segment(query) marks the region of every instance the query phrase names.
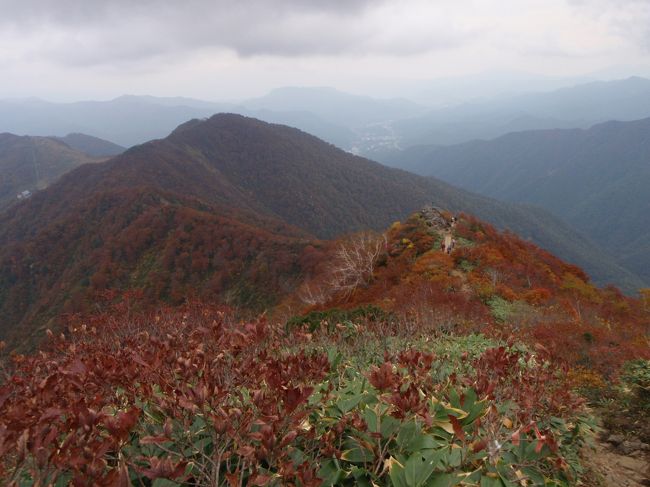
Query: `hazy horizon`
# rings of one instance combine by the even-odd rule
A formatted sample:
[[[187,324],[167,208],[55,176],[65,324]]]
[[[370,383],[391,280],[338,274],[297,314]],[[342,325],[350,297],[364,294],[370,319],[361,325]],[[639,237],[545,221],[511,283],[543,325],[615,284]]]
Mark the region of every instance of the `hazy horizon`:
[[[92,97],[74,96],[65,97],[51,96],[41,96],[35,93],[29,95],[0,97],[0,101],[21,101],[36,100],[54,103],[71,103],[92,101],[97,102],[108,102],[124,97],[150,97],[164,99],[171,99],[175,98],[208,102],[237,104],[246,102],[286,88],[295,89],[332,89],[341,93],[359,96],[366,96],[380,100],[403,99],[418,103],[424,106],[437,104],[427,102],[425,94],[429,89],[444,86],[449,90],[454,83],[464,83],[472,87],[457,87],[459,99],[450,102],[463,102],[481,98],[490,99],[503,95],[544,93],[594,82],[603,82],[618,81],[635,77],[650,79],[650,73],[622,71],[620,75],[602,75],[598,72],[590,73],[572,77],[554,78],[532,73],[516,73],[512,72],[500,74],[491,72],[476,73],[464,76],[437,78],[425,80],[408,80],[399,88],[394,87],[395,92],[375,90],[371,92],[355,91],[332,85],[286,83],[250,92],[250,94],[237,97],[203,97],[181,91],[164,93],[132,91],[117,92],[113,94]],[[484,83],[484,87],[476,88],[477,83]],[[476,93],[468,96],[468,91]]]
[[[189,97],[215,101],[236,101],[261,95],[281,86],[330,86],[345,92],[388,98],[400,96],[426,102],[426,89],[447,89],[443,96],[460,99],[523,90],[529,83],[532,91],[599,79],[619,79],[634,75],[650,76],[650,3],[646,0],[509,0],[500,2],[475,0],[428,2],[420,0],[360,0],[319,2],[247,0],[238,2],[193,0],[179,4],[149,0],[132,5],[124,0],[113,0],[96,3],[66,0],[52,4],[43,0],[29,0],[17,4],[1,0],[0,38],[1,99],[35,97],[58,102],[94,99],[107,100],[125,94]],[[471,84],[486,84],[483,92]],[[452,90],[458,81],[458,93]]]

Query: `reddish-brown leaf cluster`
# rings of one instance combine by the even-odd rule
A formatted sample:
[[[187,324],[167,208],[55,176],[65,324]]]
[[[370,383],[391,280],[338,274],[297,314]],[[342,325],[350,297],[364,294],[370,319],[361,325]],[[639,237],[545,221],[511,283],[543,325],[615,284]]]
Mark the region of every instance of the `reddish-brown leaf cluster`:
[[[489,349],[473,364],[476,376],[466,382],[481,396],[487,396],[501,402],[509,400],[518,405],[517,416],[522,425],[546,416],[562,416],[564,411],[577,410],[584,402],[567,387],[565,370],[561,367],[549,367],[550,353],[543,347],[538,347],[538,353],[520,352],[502,346]],[[523,367],[517,366],[524,363]]]
[[[289,484],[301,476],[309,480],[316,477],[306,466],[295,466],[288,456],[296,437],[313,434],[301,427],[307,411],[304,407],[314,386],[329,370],[326,356],[278,352],[287,346],[287,337],[263,320],[241,325],[232,323],[226,311],[191,304],[182,309],[128,316],[119,313],[71,320],[68,335],[52,339],[47,350],[31,356],[14,355],[0,394],[0,477],[9,480],[23,474],[44,485],[65,478],[76,484],[113,485],[121,476],[138,473],[150,479],[188,477],[191,483],[226,475],[246,478],[255,485],[264,485],[270,471]],[[192,441],[204,436],[212,447],[193,451],[188,432],[192,431]],[[158,454],[142,454],[155,446]],[[197,417],[201,420],[202,428],[195,432]],[[180,447],[172,452],[168,442]]]

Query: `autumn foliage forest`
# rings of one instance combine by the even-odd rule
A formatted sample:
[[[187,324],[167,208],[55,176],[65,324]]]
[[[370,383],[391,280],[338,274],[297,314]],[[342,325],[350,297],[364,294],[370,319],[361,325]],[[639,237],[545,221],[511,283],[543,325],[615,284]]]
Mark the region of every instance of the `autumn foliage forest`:
[[[124,193],[122,207],[115,201],[95,201],[88,212],[110,207],[117,227],[103,225],[92,238],[80,238],[75,256],[93,252],[93,238],[107,241],[92,259],[75,262],[80,269],[95,261],[88,286],[66,305],[56,301],[54,288],[43,306],[60,305],[60,316],[38,332],[38,349],[23,353],[7,349],[0,367],[0,477],[5,485],[296,485],[466,486],[599,485],[585,458],[599,420],[608,410],[637,419],[648,417],[650,292],[636,298],[625,296],[615,288],[596,288],[584,272],[510,233],[502,233],[478,219],[428,208],[380,233],[355,234],[332,242],[310,241],[288,227],[286,237],[215,214],[199,204],[177,206],[170,195]],[[21,280],[36,279],[31,263],[15,248],[12,275]],[[28,286],[13,288],[15,306],[30,299]],[[53,227],[50,238],[75,240],[65,228]],[[448,234],[455,244],[449,252],[440,247]]]
[[[107,290],[141,289],[146,305],[161,302],[179,304],[189,298],[219,300],[233,306],[257,312],[267,308],[294,287],[301,277],[309,274],[319,258],[323,244],[306,239],[299,231],[279,222],[262,218],[254,224],[243,223],[241,215],[233,211],[153,190],[124,190],[95,195],[73,216],[49,225],[28,243],[17,240],[1,249],[0,294],[3,314],[22,326],[15,326],[7,332],[10,340],[17,343],[33,343],[43,332],[45,323],[57,320],[62,313],[87,312],[97,308],[97,298]]]
[[[565,224],[538,209],[502,203],[458,190],[437,180],[413,175],[352,155],[299,130],[231,114],[218,114],[207,119],[186,122],[164,139],[147,142],[102,163],[81,165],[41,191],[0,213],[0,340],[22,344],[35,342],[60,314],[95,310],[95,293],[108,289],[141,289],[152,302],[178,303],[192,295],[261,313],[288,296],[304,279],[311,279],[313,269],[330,243],[321,241],[366,228],[382,231],[393,222],[428,203],[457,211],[461,208],[499,226],[514,230],[573,262],[583,263],[596,282],[632,283],[621,276],[605,255]]]

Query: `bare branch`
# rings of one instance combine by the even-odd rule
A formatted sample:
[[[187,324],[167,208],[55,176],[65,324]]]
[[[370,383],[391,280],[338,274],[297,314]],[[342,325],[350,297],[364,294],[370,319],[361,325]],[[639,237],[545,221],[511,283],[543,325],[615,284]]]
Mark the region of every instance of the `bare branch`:
[[[355,235],[343,243],[336,249],[333,260],[329,284],[334,293],[343,293],[348,297],[356,288],[369,284],[372,278],[378,258],[386,250],[386,237],[369,232],[363,232]]]

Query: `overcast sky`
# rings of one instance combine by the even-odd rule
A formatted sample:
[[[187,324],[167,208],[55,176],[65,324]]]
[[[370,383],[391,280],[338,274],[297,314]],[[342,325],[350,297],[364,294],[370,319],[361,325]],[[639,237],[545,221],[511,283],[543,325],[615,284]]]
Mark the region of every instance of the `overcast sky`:
[[[597,72],[604,79],[635,74],[650,76],[650,0],[102,0],[0,0],[0,98],[35,96],[54,100],[107,99],[124,93],[174,96],[178,95],[217,100],[261,95],[273,87],[288,85],[327,85],[351,92],[390,96],[411,85],[409,81],[461,76],[484,72],[525,72],[547,77],[573,77]]]

